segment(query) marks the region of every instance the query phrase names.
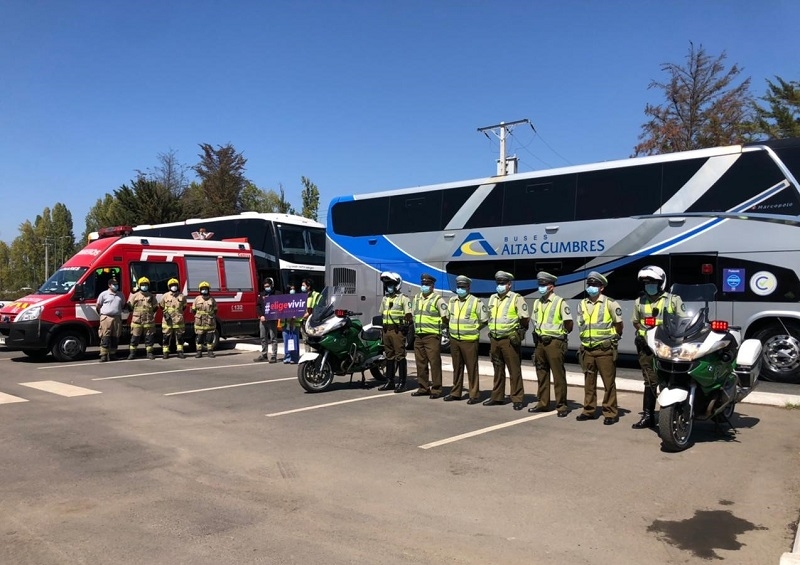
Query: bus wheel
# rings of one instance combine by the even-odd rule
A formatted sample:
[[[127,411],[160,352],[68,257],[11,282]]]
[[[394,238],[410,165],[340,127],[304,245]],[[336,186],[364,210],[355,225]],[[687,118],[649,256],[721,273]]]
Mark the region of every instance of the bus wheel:
[[[42,360],[47,356],[49,352],[44,349],[24,349],[23,352],[26,356],[34,360]]]
[[[57,335],[51,349],[52,354],[56,360],[62,362],[75,361],[82,358],[86,349],[86,341],[80,332],[68,329],[61,332]]]
[[[796,323],[787,322],[784,329],[783,324],[772,324],[754,334],[753,338],[761,340],[763,361],[760,377],[768,380],[792,383],[800,383],[800,328]]]

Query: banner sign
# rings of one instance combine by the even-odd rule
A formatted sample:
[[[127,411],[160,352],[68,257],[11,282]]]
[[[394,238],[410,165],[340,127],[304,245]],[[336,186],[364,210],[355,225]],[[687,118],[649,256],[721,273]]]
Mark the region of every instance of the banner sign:
[[[302,318],[306,311],[306,303],[308,295],[304,293],[298,294],[284,294],[271,296],[266,298],[261,297],[264,302],[264,310],[263,314],[267,320],[273,320],[293,318]]]

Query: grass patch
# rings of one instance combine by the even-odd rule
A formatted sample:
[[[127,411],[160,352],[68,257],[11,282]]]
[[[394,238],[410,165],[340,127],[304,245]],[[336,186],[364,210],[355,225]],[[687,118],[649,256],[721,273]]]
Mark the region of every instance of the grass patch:
[[[787,402],[784,406],[785,409],[790,410],[800,410],[800,403],[795,403]]]

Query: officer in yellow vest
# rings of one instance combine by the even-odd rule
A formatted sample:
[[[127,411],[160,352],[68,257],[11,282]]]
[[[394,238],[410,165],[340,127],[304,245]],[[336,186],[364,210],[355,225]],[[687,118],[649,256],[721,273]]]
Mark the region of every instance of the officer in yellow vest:
[[[593,271],[588,274],[586,282],[586,297],[581,301],[577,313],[581,344],[579,352],[579,361],[585,376],[585,395],[583,411],[575,418],[579,421],[594,419],[597,405],[597,377],[598,371],[602,379],[605,391],[602,403],[603,421],[604,425],[612,425],[618,421],[618,412],[616,388],[616,370],[617,346],[623,330],[622,310],[617,302],[605,296],[603,291],[608,281],[601,273]]]
[[[567,396],[567,384],[564,360],[567,350],[567,339],[574,326],[569,307],[563,298],[555,294],[554,290],[557,277],[547,272],[542,271],[537,274],[540,297],[533,302],[534,333],[536,346],[534,354],[534,362],[538,382],[537,405],[527,411],[532,412],[544,412],[549,410],[550,392],[550,373],[552,372],[557,414],[558,417],[566,417],[569,412]]]
[[[479,403],[480,399],[478,342],[481,328],[488,323],[488,309],[482,300],[470,294],[471,279],[463,275],[456,278],[456,296],[451,297],[448,304],[450,346],[453,368],[453,385],[449,394],[444,397],[444,401],[451,401],[462,400],[464,368],[468,371],[469,397],[467,404],[473,405]]]
[[[524,401],[524,389],[521,370],[521,359],[520,352],[522,339],[529,326],[529,316],[527,304],[521,295],[510,290],[514,276],[507,272],[499,271],[494,275],[497,285],[497,292],[490,297],[488,306],[489,314],[490,357],[494,368],[494,377],[492,395],[482,404],[488,406],[505,404],[505,371],[507,366],[510,378],[511,398],[514,410],[522,410]]]
[[[387,381],[379,390],[394,390],[396,394],[404,391],[407,376],[406,345],[405,337],[408,331],[408,327],[412,320],[412,312],[411,301],[400,292],[403,281],[399,274],[394,272],[384,271],[380,276],[384,293],[380,308],[382,317],[384,354],[387,360],[385,374]],[[394,381],[395,371],[398,371],[398,381],[396,387]]]
[[[411,396],[428,396],[432,399],[440,398],[442,393],[441,337],[448,324],[448,306],[441,296],[433,292],[436,280],[431,274],[422,274],[420,280],[420,292],[413,299],[413,315],[415,335],[414,347],[418,388]]]

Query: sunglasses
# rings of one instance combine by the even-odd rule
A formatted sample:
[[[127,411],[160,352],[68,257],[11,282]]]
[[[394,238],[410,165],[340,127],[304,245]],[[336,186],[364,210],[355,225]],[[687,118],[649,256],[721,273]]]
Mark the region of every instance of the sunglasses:
[[[588,285],[599,286],[603,286],[602,282],[598,280],[594,279],[587,279],[587,283]]]

